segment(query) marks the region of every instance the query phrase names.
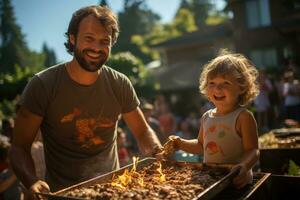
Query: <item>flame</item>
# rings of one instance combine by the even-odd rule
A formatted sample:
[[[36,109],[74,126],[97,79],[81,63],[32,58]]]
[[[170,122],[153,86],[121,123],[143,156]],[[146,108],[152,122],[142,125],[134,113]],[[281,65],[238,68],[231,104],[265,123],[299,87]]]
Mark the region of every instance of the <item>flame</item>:
[[[159,171],[160,177],[158,177],[158,180],[161,182],[165,182],[166,181],[165,174],[163,174],[161,162],[157,162],[159,163],[159,168],[157,168],[158,173]]]
[[[139,177],[138,180],[138,184],[142,187],[146,186],[144,185],[144,181],[143,177]]]
[[[131,172],[136,172],[136,167],[139,160],[139,157],[137,157],[133,156],[132,160],[133,158],[133,166],[131,170]]]
[[[138,173],[136,170],[137,164],[139,160],[139,158],[137,157],[133,157],[133,166],[131,170],[125,169],[124,173],[121,175],[117,176],[117,178],[113,175],[111,186],[117,187],[118,188],[122,190],[124,190],[132,183],[134,179],[137,180],[138,185],[142,187],[145,187],[145,184],[143,174]],[[159,173],[159,176],[153,178],[162,183],[166,181],[165,174],[163,174],[161,162],[157,162],[159,163],[159,167],[155,170]]]

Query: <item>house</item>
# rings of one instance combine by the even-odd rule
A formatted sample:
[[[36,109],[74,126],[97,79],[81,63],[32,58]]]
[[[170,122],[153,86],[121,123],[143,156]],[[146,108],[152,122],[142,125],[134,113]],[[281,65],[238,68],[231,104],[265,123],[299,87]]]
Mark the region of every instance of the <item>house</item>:
[[[227,0],[226,10],[232,11],[232,20],[227,23],[215,26],[208,26],[194,32],[188,33],[180,37],[169,40],[156,45],[152,47],[160,51],[162,59],[162,66],[155,71],[155,76],[160,86],[160,91],[170,97],[174,96],[175,102],[182,100],[179,106],[186,104],[197,105],[202,98],[198,95],[198,81],[202,66],[215,56],[220,48],[226,48],[244,54],[251,59],[254,64],[259,68],[266,68],[271,71],[276,72],[282,70],[284,61],[292,57],[299,67],[300,61],[300,0]]]
[[[234,44],[236,51],[246,55],[260,68],[273,68],[274,71],[278,71],[282,67],[284,59],[293,58],[299,65],[300,45],[300,0],[228,0],[227,9],[231,10],[233,14],[233,20],[232,18]]]
[[[162,59],[162,67],[156,68],[154,72],[156,80],[159,84],[159,91],[166,95],[171,102],[174,111],[178,113],[184,113],[185,111],[190,109],[197,110],[201,100],[201,96],[198,89],[199,77],[202,67],[206,63],[216,55],[220,48],[226,48],[233,49],[232,29],[230,23],[220,25],[203,27],[202,29],[184,35],[161,43],[152,47],[160,51]]]

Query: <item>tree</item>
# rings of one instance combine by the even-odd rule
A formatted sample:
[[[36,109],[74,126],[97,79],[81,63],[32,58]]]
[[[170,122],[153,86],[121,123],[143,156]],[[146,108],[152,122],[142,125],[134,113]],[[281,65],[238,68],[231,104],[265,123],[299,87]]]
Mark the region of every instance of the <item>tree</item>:
[[[118,14],[119,21],[120,25],[120,32],[121,32],[119,37],[118,42],[113,49],[113,52],[122,52],[130,50],[133,54],[140,58],[145,62],[152,60],[148,55],[144,54],[138,46],[132,42],[133,36],[138,35],[144,35],[152,31],[154,26],[159,22],[160,17],[149,9],[145,3],[145,0],[124,0],[124,10]]]
[[[214,7],[210,0],[192,0],[191,6],[192,6],[191,10],[194,14],[194,18],[197,26],[200,27],[207,24],[205,22],[209,15],[209,13]]]
[[[99,4],[101,6],[105,6],[109,7],[108,2],[107,4],[106,0],[101,0]]]
[[[197,29],[197,26],[196,26],[193,14],[187,9],[183,8],[181,8],[177,13],[173,22],[173,25],[176,31],[177,31],[181,34],[189,32],[194,31]]]
[[[195,22],[197,26],[197,27],[201,27],[206,24],[206,19],[208,18],[210,11],[214,9],[214,7],[210,0],[182,0],[176,15],[177,15],[179,11],[183,8],[190,10],[193,14]]]
[[[190,9],[188,8],[190,8],[190,4],[189,4],[188,0],[181,0],[181,2],[179,6],[179,7],[178,11],[179,10],[182,8]]]
[[[45,67],[49,67],[57,63],[56,56],[54,50],[49,48],[46,43],[44,43],[42,48],[42,52],[45,57],[44,60],[44,65]]]
[[[118,53],[111,56],[107,63],[107,65],[118,71],[127,75],[134,87],[138,95],[139,96],[146,97],[150,97],[154,95],[154,86],[155,86],[153,77],[148,74],[141,60],[139,59],[129,52],[120,52],[122,53]]]
[[[26,43],[24,39],[24,35],[21,32],[21,28],[16,24],[15,20],[14,11],[10,0],[0,0],[0,37],[1,35],[0,42],[1,46],[0,47],[0,67],[1,71],[13,71],[15,65],[24,66],[29,64],[27,59],[29,51],[27,47]]]

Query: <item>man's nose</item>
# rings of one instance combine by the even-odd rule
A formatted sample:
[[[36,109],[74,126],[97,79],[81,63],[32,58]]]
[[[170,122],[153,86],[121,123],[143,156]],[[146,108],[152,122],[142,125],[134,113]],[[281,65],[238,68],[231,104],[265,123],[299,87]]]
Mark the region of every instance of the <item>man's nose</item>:
[[[102,47],[100,43],[96,42],[94,42],[92,46],[92,49],[96,52],[100,52],[98,51],[102,50]]]

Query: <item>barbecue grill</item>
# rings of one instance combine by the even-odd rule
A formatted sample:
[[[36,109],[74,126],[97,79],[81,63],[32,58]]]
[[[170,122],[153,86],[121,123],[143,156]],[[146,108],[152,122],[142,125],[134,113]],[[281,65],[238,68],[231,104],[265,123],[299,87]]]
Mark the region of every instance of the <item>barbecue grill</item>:
[[[284,128],[280,129],[275,129],[270,131],[270,132],[263,135],[259,138],[260,146],[260,165],[261,171],[266,172],[277,174],[283,174],[287,173],[287,171],[289,160],[293,160],[297,165],[300,165],[300,153],[299,155],[300,147],[300,128]]]
[[[212,199],[230,185],[232,179],[238,172],[238,170],[234,171],[230,171],[231,165],[212,164],[192,163],[183,162],[167,161],[163,161],[162,164],[163,168],[172,166],[176,166],[185,168],[190,167],[197,167],[195,168],[211,171],[218,171],[223,174],[218,176],[219,178],[213,183],[204,187],[202,191],[197,191],[196,196],[190,199],[196,200],[197,199],[205,200]],[[75,185],[50,194],[45,194],[39,193],[39,195],[46,197],[49,199],[71,199],[81,200],[89,198],[75,197],[71,196],[67,196],[70,192],[82,189],[83,188],[88,188],[93,186],[97,184],[111,183],[113,178],[117,176],[121,175],[127,170],[133,169],[133,163],[120,169],[94,178],[80,183]],[[145,158],[138,163],[136,167],[137,172],[141,171],[146,167],[148,167],[152,165],[156,162],[156,158]],[[260,182],[262,182],[268,178],[269,174],[262,174]],[[106,198],[93,198],[96,199],[108,199]],[[255,187],[259,187],[258,183]]]

